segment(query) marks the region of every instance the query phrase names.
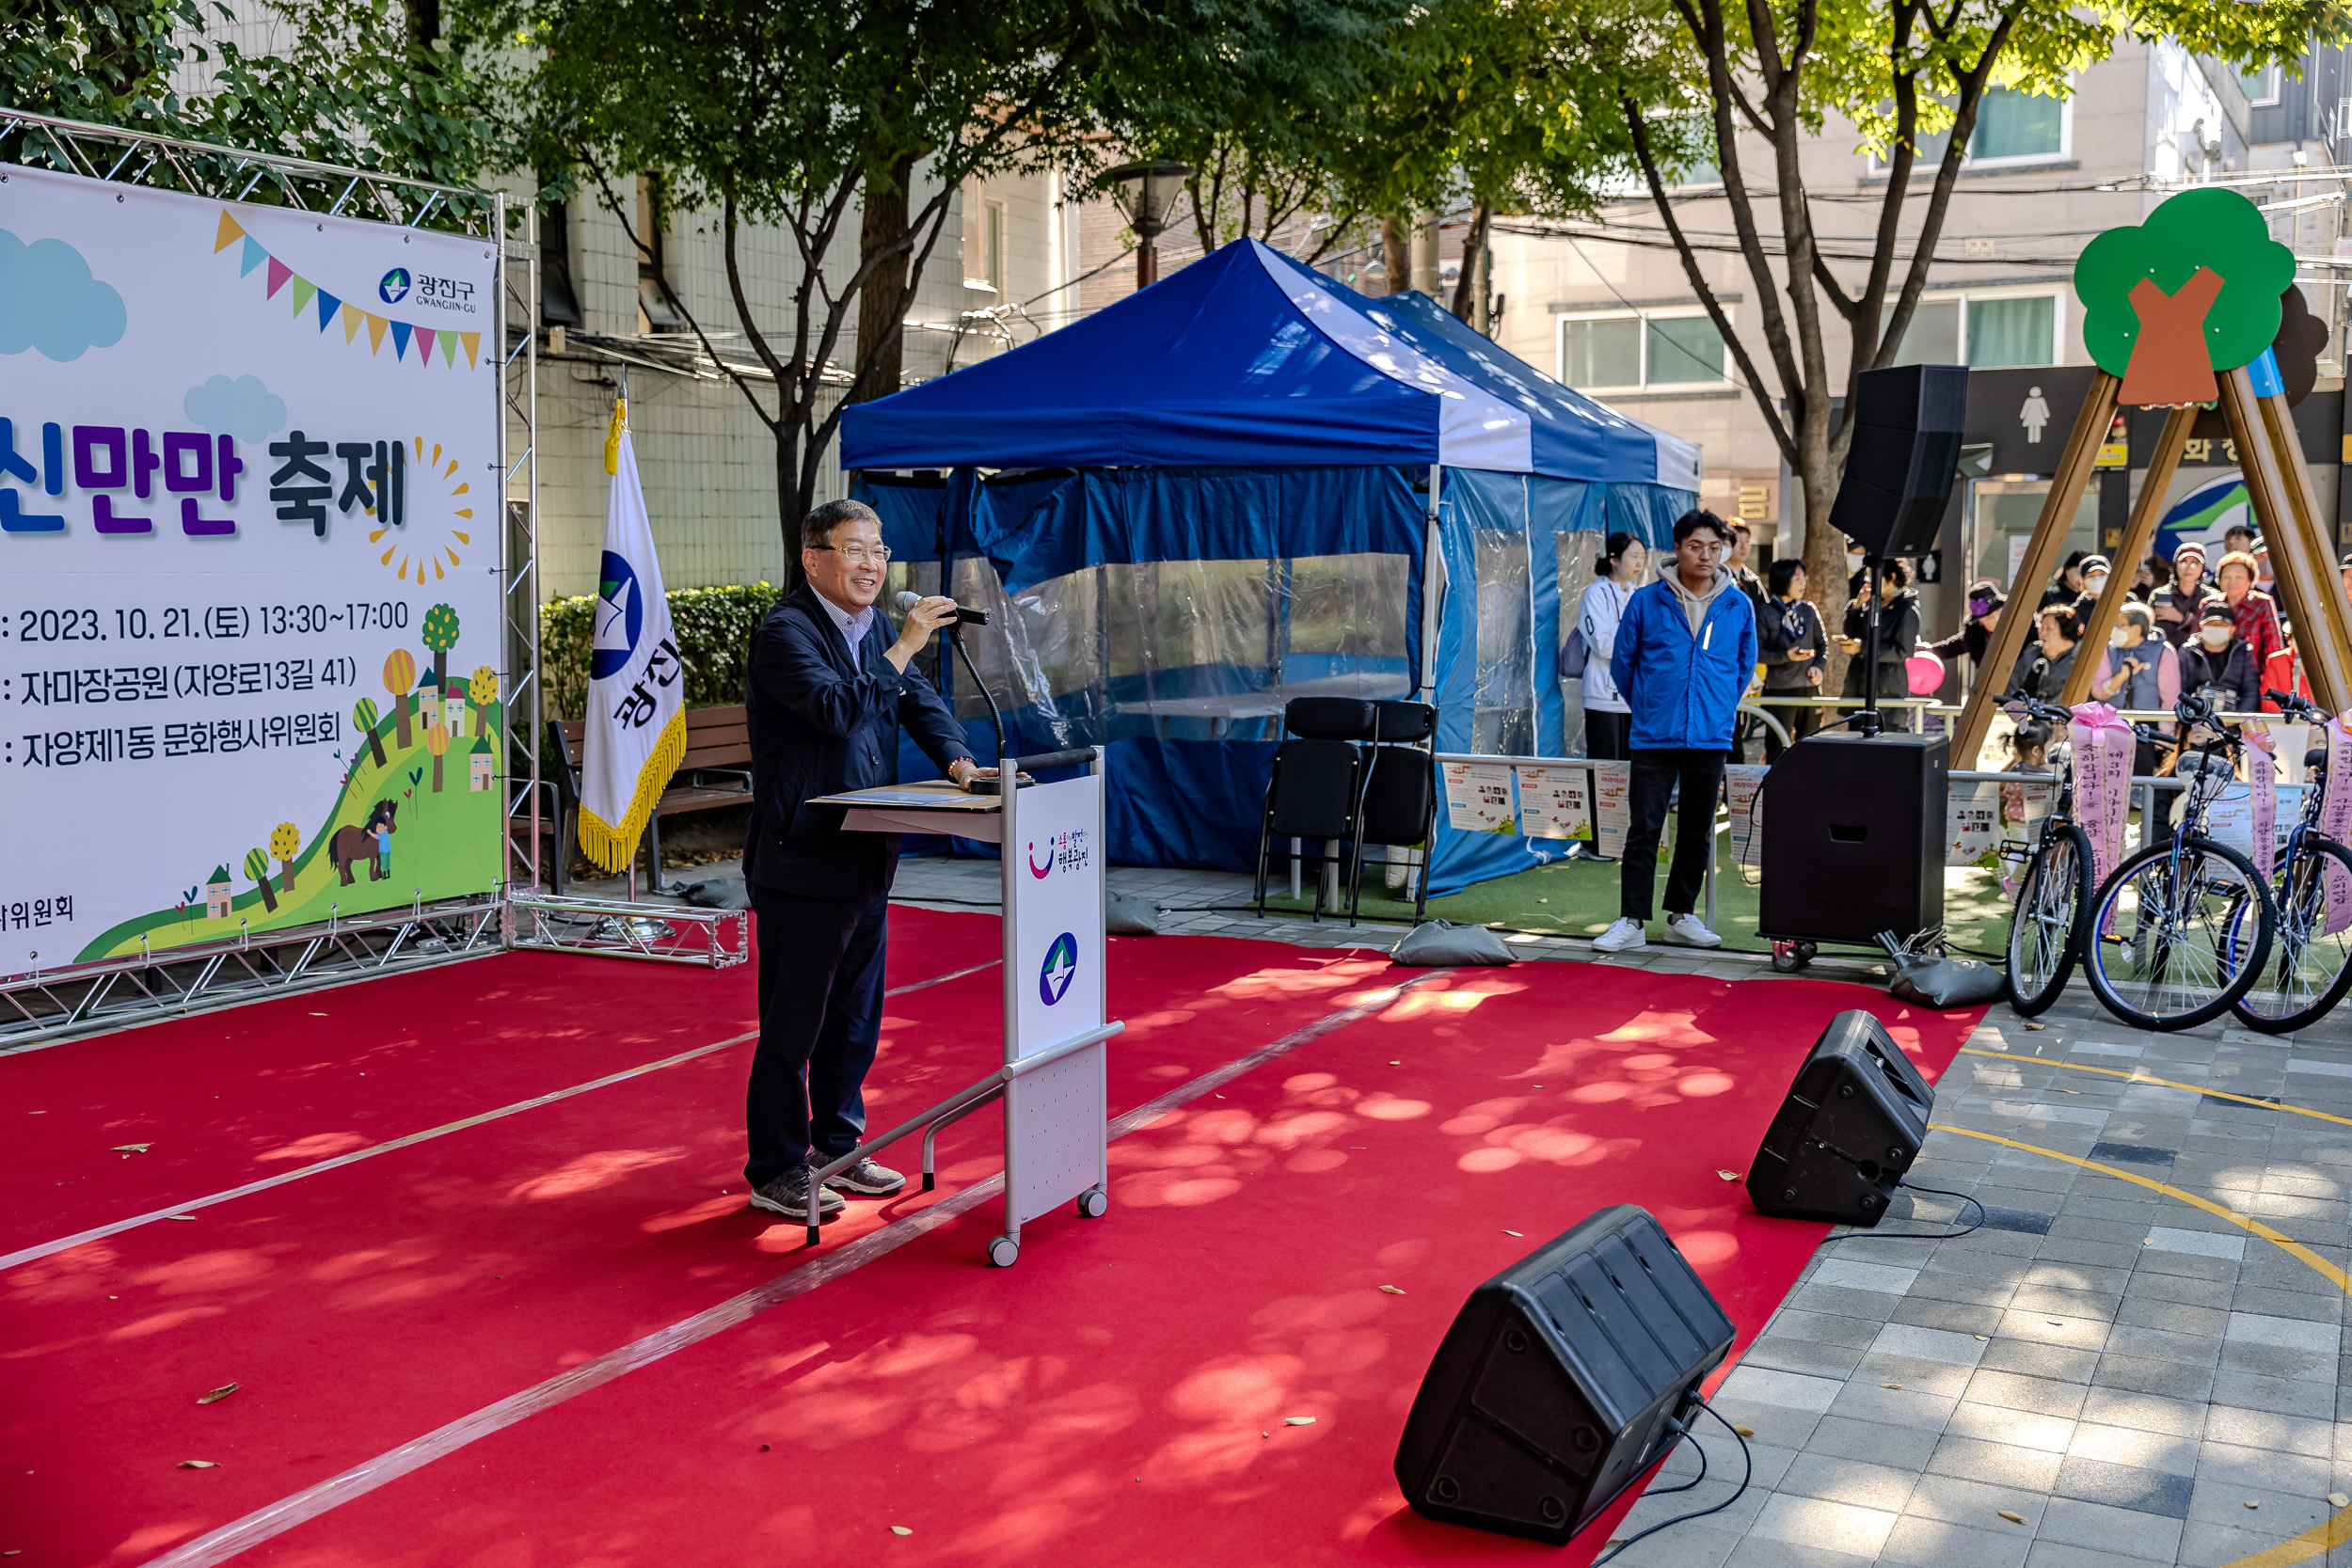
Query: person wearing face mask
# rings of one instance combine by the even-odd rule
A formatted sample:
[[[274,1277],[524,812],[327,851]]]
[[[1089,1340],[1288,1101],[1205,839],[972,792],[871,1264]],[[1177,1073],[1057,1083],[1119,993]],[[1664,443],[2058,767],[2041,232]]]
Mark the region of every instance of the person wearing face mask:
[[[2218,603],[2207,606],[2202,612],[2196,640],[2183,651],[2182,683],[2185,689],[2208,697],[2219,710],[2230,712],[2258,711],[2260,673],[2244,640],[2238,635],[2235,618],[2227,607]]]
[[[2084,557],[2082,567],[2083,590],[2076,602],[2076,608],[2087,616],[2106,586],[2111,568],[2107,558],[2098,555]]]
[[[2067,677],[2076,657],[2082,627],[2079,616],[2072,606],[2057,605],[2042,609],[2036,620],[2036,641],[2021,662],[2010,694],[2023,693],[2053,705],[2060,701]]]
[[[2139,712],[2170,712],[2183,689],[2179,652],[2155,633],[2153,614],[2145,604],[2130,603],[2123,606],[2091,688],[2094,697],[2122,710]],[[2141,740],[2134,771],[2144,774],[2153,772],[2157,756],[2153,743]]]
[[[2172,560],[2173,580],[2169,586],[2159,586],[2149,599],[2161,633],[2177,647],[2195,641],[2204,608],[2221,597],[2206,578],[2206,552],[2203,546],[2192,541],[2179,545]]]
[[[1934,654],[1949,667],[1954,659],[1963,655],[1968,658],[1967,680],[1971,688],[1980,677],[1984,658],[2007,601],[1994,578],[1981,578],[1970,585],[1966,597],[1964,622],[1952,636],[1923,646],[1927,651]]]
[[[2056,581],[2042,596],[2039,608],[2044,609],[2060,605],[2071,608],[2079,601],[2084,588],[2083,569],[2090,553],[2078,550],[2070,554],[2062,564]]]

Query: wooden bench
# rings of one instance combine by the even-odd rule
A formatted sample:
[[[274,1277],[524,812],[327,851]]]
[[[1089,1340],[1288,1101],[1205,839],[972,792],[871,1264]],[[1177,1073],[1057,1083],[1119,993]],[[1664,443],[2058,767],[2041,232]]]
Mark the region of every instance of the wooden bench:
[[[652,886],[660,887],[660,820],[667,816],[752,803],[751,751],[744,705],[685,709],[687,738],[685,754],[672,782],[655,804],[644,836]],[[552,887],[559,896],[564,893],[564,866],[574,841],[572,824],[580,808],[580,781],[586,727],[585,721],[548,721],[548,730],[564,762],[554,778],[560,805]]]

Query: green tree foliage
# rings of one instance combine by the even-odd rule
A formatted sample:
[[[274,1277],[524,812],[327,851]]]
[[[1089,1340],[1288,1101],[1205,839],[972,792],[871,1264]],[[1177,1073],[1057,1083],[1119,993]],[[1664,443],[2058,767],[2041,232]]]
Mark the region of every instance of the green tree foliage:
[[[202,15],[194,0],[7,0],[0,4],[0,104],[59,117],[109,124],[159,126],[175,123],[182,107],[169,88],[168,75],[189,52],[182,40],[202,31]]]
[[[423,644],[434,656],[429,683],[445,692],[444,670],[448,653],[455,646],[460,634],[459,618],[452,606],[444,603],[432,606],[422,621],[421,639]]]
[[[2248,364],[2268,347],[2280,327],[2281,295],[2293,281],[2296,261],[2291,248],[2271,239],[2266,219],[2249,199],[2230,188],[2208,188],[2180,193],[2164,201],[2143,224],[2111,230],[2091,240],[2079,256],[2074,274],[2077,293],[2086,308],[2083,338],[2095,363],[2118,377],[2126,375],[2147,324],[2133,295],[2143,278],[2167,296],[2177,295],[2201,269],[2211,269],[2222,281],[2217,296],[2200,318],[2182,325],[2204,331],[2203,343],[2182,352],[2203,356],[2214,370],[2232,370]]]
[[[2296,61],[2310,40],[2331,44],[2352,35],[2352,18],[2327,0],[2273,0],[2255,6],[2215,0],[2127,0],[2096,8],[2038,0],[1616,0],[1582,54],[1581,102],[1605,89],[1616,98],[1645,187],[1694,292],[1723,334],[1737,373],[1802,487],[1805,516],[1827,518],[1850,436],[1835,411],[1856,399],[1858,375],[1894,360],[1926,286],[1984,94],[1996,86],[2056,98],[2128,38],[2173,40],[2189,51],[2241,64]],[[1875,208],[1867,244],[1823,247],[1801,155],[1810,137],[1851,134],[1885,159],[1885,182],[1861,193]],[[1672,165],[1698,143],[1718,161],[1730,230],[1752,304],[1735,325],[1716,293],[1716,268],[1701,255],[1721,243],[1688,232]],[[1842,538],[1824,527],[1807,529],[1805,557],[1812,594],[1837,626],[1847,596]],[[1929,179],[1915,182],[1922,148],[1935,133],[1950,133]],[[1857,191],[1844,174],[1820,199],[1853,203]]]

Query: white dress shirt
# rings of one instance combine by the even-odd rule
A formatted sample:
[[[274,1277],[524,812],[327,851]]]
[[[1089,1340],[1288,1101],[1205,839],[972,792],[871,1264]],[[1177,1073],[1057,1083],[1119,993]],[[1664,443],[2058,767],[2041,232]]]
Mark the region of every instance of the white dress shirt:
[[[820,592],[816,594],[846,642],[853,670],[862,668],[860,650],[863,638],[873,621],[876,610],[870,605],[853,614],[845,610]]]

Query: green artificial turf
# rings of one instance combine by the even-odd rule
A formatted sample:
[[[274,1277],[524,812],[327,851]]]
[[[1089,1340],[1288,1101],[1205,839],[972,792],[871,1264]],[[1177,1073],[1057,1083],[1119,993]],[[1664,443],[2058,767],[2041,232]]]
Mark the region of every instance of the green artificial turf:
[[[1480,883],[1453,895],[1428,900],[1427,916],[1458,924],[1579,937],[1598,936],[1618,914],[1621,865],[1578,860],[1555,863]],[[1996,957],[2005,947],[2010,908],[1993,870],[1963,866],[1946,871],[1946,924],[1948,942],[1955,950]],[[1769,951],[1771,943],[1757,936],[1757,871],[1734,864],[1726,828],[1718,824],[1715,927],[1728,950]],[[1410,923],[1413,903],[1389,895],[1384,884],[1385,865],[1375,862],[1364,868],[1360,917]],[[1268,898],[1268,908],[1300,911],[1311,907],[1311,885],[1306,898],[1295,902],[1287,896],[1287,863],[1279,856],[1271,869],[1273,884],[1282,895]],[[1656,911],[1649,931],[1655,941],[1662,922],[1666,857],[1661,857]]]

